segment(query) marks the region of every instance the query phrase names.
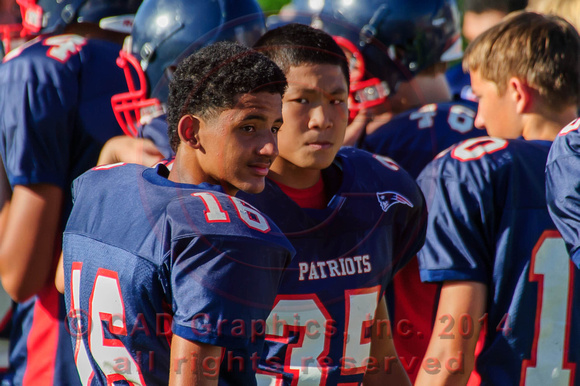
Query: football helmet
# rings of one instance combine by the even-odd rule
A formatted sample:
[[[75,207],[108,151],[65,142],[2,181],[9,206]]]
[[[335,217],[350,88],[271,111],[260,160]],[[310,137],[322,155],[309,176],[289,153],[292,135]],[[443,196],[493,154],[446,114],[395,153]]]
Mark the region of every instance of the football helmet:
[[[142,0],[15,0],[20,5],[22,16],[22,23],[24,28],[28,33],[33,35],[49,33],[60,32],[65,26],[74,22],[81,22],[99,23],[102,19],[114,16],[135,14]]]
[[[351,71],[350,110],[356,112],[361,109],[382,104],[390,94],[395,93],[401,81],[409,80],[425,69],[436,63],[459,59],[462,54],[462,45],[460,33],[460,16],[455,0],[358,0],[354,1],[336,0],[326,0],[322,9],[313,19],[311,24],[332,34],[350,59]]]
[[[262,11],[256,0],[145,0],[136,15],[131,35],[120,54],[117,63],[124,70],[128,85],[128,92],[113,96],[112,101],[113,109],[119,123],[126,134],[136,136],[138,125],[147,124],[150,120],[163,113],[163,105],[167,102],[169,85],[174,69],[181,60],[200,48],[212,43],[225,40],[236,41],[249,47],[265,32],[265,23]]]

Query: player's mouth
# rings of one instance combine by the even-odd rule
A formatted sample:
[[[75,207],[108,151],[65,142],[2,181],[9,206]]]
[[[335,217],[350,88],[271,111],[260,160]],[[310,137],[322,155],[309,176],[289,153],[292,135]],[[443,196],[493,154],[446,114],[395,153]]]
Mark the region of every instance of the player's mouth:
[[[256,162],[249,164],[249,166],[254,172],[256,174],[260,176],[265,176],[268,174],[271,164],[271,162]]]
[[[315,150],[324,150],[332,148],[333,144],[333,143],[326,141],[318,141],[316,142],[311,142],[307,143],[307,146],[312,149]]]

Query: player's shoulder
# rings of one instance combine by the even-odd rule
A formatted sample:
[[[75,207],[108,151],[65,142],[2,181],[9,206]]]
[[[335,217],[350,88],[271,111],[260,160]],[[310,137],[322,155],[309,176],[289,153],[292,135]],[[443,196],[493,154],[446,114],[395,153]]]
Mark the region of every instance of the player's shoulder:
[[[455,142],[466,136],[481,135],[476,130],[474,122],[477,111],[477,103],[462,100],[449,102],[427,104],[398,114],[380,127],[366,138],[364,146],[372,151],[391,146],[393,142],[416,142],[418,134],[431,137],[434,131],[439,136],[452,136],[457,139],[449,143]]]
[[[120,47],[117,43],[96,39],[89,39],[85,37],[73,34],[64,34],[60,35],[50,35],[38,37],[29,41],[8,53],[4,58],[1,68],[3,72],[16,72],[22,80],[40,73],[46,73],[46,80],[39,77],[38,82],[47,81],[64,72],[78,71],[83,63],[88,63],[99,57],[110,57],[114,59],[118,54]]]
[[[550,148],[551,142],[547,141],[532,141],[521,138],[515,139],[506,139],[486,136],[464,140],[443,151],[424,169],[419,178],[423,178],[428,175],[435,176],[449,176],[464,177],[476,174],[491,175],[499,171],[505,171],[521,165],[544,167],[547,155]]]
[[[378,175],[406,174],[405,173],[401,166],[389,157],[377,155],[364,150],[352,147],[342,147],[337,154],[335,162],[340,162],[343,174],[357,173],[357,178],[366,175],[364,174],[373,175],[380,174]]]
[[[578,157],[580,154],[580,118],[577,118],[562,129],[556,137],[550,152],[548,162],[549,164],[561,158],[571,156]]]
[[[423,129],[435,126],[448,126],[452,129],[462,132],[472,128],[474,119],[477,111],[477,103],[465,100],[459,100],[446,102],[426,104],[416,108],[408,110],[397,115],[383,126],[391,129],[399,127],[412,127],[418,129]],[[472,125],[463,124],[465,120]]]
[[[176,191],[166,207],[166,220],[170,225],[173,239],[199,235],[207,237],[231,237],[244,238],[256,242],[277,244],[293,252],[293,248],[276,224],[265,214],[243,199],[224,193],[219,186],[207,184],[201,184],[193,188]]]
[[[343,178],[346,183],[342,186],[350,186],[351,193],[360,192],[374,192],[381,191],[388,189],[412,191],[417,189],[415,181],[399,164],[389,157],[370,153],[364,150],[358,149],[351,147],[343,147],[337,154],[335,162],[339,163],[342,170]]]
[[[124,185],[133,183],[135,176],[139,176],[143,171],[150,168],[142,165],[120,162],[118,163],[102,165],[94,167],[85,172],[75,179],[75,184],[80,184],[95,185],[103,183],[118,185]]]

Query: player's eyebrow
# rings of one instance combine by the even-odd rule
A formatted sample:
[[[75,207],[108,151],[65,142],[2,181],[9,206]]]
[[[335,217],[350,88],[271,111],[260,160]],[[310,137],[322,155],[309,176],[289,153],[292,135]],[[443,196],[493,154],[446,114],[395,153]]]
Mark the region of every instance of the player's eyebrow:
[[[244,120],[252,120],[267,121],[267,118],[263,115],[256,114],[252,114],[245,117],[244,116]],[[276,119],[275,118],[274,123],[283,123],[283,121],[282,117],[280,117]]]
[[[301,92],[305,93],[312,94],[320,92],[320,89],[311,88],[305,87],[298,87],[293,91],[297,92]],[[327,95],[338,95],[345,94],[348,92],[347,91],[344,87],[340,86],[339,86],[332,91],[327,93],[325,92]]]

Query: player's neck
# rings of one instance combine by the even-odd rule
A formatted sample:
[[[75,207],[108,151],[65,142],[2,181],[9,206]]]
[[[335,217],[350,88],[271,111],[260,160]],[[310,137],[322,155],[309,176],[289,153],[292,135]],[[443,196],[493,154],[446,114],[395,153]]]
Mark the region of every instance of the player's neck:
[[[277,182],[295,189],[305,189],[314,186],[319,180],[321,176],[321,170],[315,169],[302,168],[288,162],[280,162],[279,158],[272,164],[268,177]]]
[[[181,147],[176,154],[174,162],[169,174],[168,179],[173,182],[183,184],[198,185],[202,183],[208,183],[216,185],[221,185],[225,193],[234,196],[239,190],[231,185],[225,184],[220,184],[220,182],[215,180],[201,168],[194,153],[189,151],[180,151]]]
[[[544,140],[553,141],[560,131],[560,130],[577,117],[577,111],[576,106],[570,106],[560,112],[555,112],[549,111],[542,114],[529,114],[526,118],[522,136],[527,140]]]

